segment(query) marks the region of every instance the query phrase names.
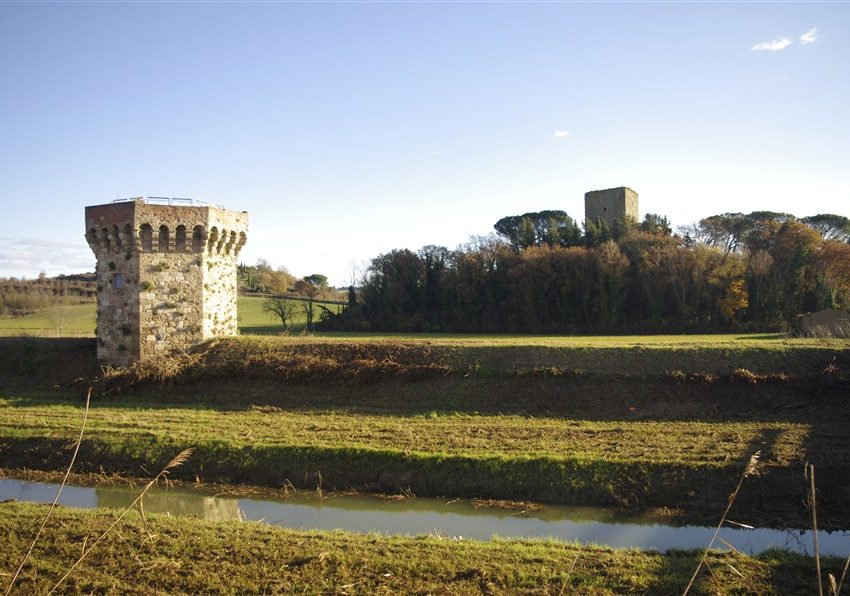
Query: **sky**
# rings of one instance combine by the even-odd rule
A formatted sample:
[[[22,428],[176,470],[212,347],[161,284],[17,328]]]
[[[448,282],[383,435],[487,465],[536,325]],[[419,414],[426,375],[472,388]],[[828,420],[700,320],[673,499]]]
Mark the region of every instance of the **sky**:
[[[850,213],[850,3],[614,3],[362,2],[288,3],[0,2],[0,277],[93,271],[95,259],[84,241],[84,207],[136,196],[190,197],[249,212],[249,240],[239,258],[250,265],[260,257],[297,275],[326,274],[334,285],[348,285],[371,258],[394,249],[441,245],[453,248],[475,236],[489,234],[501,216],[557,208],[582,221],[585,191],[628,185],[640,194],[640,212],[665,214],[676,228],[716,213],[773,210],[797,214]]]

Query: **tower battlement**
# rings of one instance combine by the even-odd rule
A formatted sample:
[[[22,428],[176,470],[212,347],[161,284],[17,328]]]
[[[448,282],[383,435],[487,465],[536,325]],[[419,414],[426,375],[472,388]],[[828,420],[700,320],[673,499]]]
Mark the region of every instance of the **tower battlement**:
[[[184,349],[204,339],[237,334],[236,279],[237,257],[247,239],[248,216],[246,212],[237,212],[210,205],[156,200],[136,199],[85,207],[86,239],[97,259],[97,357],[122,367],[176,349]]]

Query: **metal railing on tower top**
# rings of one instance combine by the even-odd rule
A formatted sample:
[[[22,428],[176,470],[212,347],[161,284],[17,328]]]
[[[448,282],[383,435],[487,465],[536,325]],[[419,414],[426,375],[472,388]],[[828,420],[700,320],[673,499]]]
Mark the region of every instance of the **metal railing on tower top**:
[[[133,197],[125,199],[117,199],[111,202],[113,203],[130,202],[140,200],[148,204],[175,206],[180,206],[201,207],[205,206],[210,207],[223,208],[223,206],[205,201],[189,198],[165,197],[149,196],[147,197]]]

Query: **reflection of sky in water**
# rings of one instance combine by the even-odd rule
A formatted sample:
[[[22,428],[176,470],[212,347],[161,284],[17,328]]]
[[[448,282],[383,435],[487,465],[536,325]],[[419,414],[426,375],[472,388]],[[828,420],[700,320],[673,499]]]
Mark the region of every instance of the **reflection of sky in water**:
[[[446,502],[442,500],[421,498],[393,501],[362,495],[333,497],[322,499],[301,494],[282,500],[215,497],[209,493],[183,488],[168,490],[156,486],[145,496],[145,511],[190,516],[216,521],[244,519],[297,529],[341,529],[357,532],[376,532],[392,534],[435,534],[485,540],[493,536],[550,538],[619,547],[636,547],[663,551],[673,548],[688,549],[706,547],[714,528],[695,526],[668,526],[645,518],[620,516],[607,508],[546,506],[542,510],[520,515],[508,511],[474,507],[467,501]],[[756,553],[775,546],[805,553],[811,552],[811,536],[809,532],[757,529],[723,528],[719,536],[743,552]],[[59,501],[63,505],[82,508],[106,507],[123,508],[131,502],[141,488],[109,487],[85,488],[66,486]],[[0,479],[0,500],[10,498],[22,501],[51,502],[59,485],[27,482],[11,479]],[[820,532],[821,552],[844,557],[850,555],[850,532]],[[718,541],[715,547],[724,548]]]

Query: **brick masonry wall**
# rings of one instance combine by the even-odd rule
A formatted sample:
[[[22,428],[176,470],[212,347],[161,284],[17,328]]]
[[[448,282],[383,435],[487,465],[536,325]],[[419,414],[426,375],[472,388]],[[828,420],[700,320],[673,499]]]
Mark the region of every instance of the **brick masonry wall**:
[[[161,356],[175,349],[186,349],[206,338],[237,334],[236,265],[239,252],[247,239],[247,214],[213,207],[191,207],[148,204],[138,201],[86,207],[86,237],[97,258],[97,330],[98,358],[121,367],[133,362]]]

